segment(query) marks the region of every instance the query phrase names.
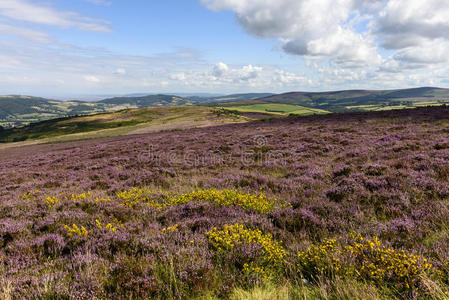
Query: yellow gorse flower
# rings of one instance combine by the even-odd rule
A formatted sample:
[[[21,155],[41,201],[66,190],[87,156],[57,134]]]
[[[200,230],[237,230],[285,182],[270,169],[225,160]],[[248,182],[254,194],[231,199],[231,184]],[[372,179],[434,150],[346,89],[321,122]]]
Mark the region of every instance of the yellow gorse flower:
[[[49,208],[53,208],[56,204],[60,203],[60,202],[59,198],[52,196],[50,196],[42,198],[38,198],[37,194],[40,192],[36,190],[33,190],[32,192],[26,193],[21,198],[27,201],[32,201],[37,203],[42,202]]]
[[[74,224],[71,226],[65,225],[64,227],[67,232],[67,235],[71,237],[72,236],[79,236],[84,237],[88,235],[88,232],[84,226],[79,227],[75,224]]]
[[[243,265],[243,271],[246,275],[258,273],[263,278],[267,277],[270,272],[280,267],[285,262],[286,252],[279,242],[274,241],[271,234],[264,234],[259,229],[251,230],[240,224],[235,224],[233,225],[225,225],[222,230],[214,228],[206,234],[210,244],[217,252],[229,251],[240,245],[258,245],[261,250],[260,265],[255,264],[255,262]]]
[[[107,224],[101,221],[101,219],[97,219],[95,220],[96,224],[96,227],[100,230],[101,230],[105,229],[114,233],[117,232],[117,228],[122,226],[122,225],[118,220],[114,219],[113,223],[107,223]]]
[[[412,289],[424,273],[431,270],[432,266],[426,259],[414,254],[408,254],[404,250],[398,251],[384,245],[375,237],[371,239],[364,238],[350,233],[348,240],[342,238],[325,240],[318,244],[312,245],[308,250],[298,253],[298,264],[304,274],[310,277],[315,277],[321,275],[333,276],[334,275],[354,277],[375,282],[380,284],[384,283],[396,285],[405,289]]]
[[[226,189],[222,190],[212,189],[206,189],[180,195],[173,197],[170,201],[171,205],[177,205],[195,201],[200,202],[208,202],[223,206],[234,206],[241,207],[247,210],[254,210],[260,213],[267,214],[279,207],[287,206],[287,204],[283,204],[275,198],[268,198],[265,193],[261,192],[255,195],[238,191]]]
[[[162,231],[163,233],[170,232],[174,232],[178,230],[178,224],[176,224],[170,227],[163,228]]]
[[[90,199],[92,196],[92,192],[90,191],[86,192],[88,193],[83,193],[78,195],[74,194],[72,194],[71,193],[70,200],[75,201],[80,201]]]
[[[141,202],[145,202],[150,199],[149,198],[150,191],[148,189],[140,188],[136,188],[136,187],[129,190],[122,191],[116,193],[117,198],[122,201],[122,206],[125,206],[130,208],[134,208]]]
[[[49,208],[55,207],[54,206],[60,202],[60,200],[58,198],[54,197],[47,197],[42,200]]]

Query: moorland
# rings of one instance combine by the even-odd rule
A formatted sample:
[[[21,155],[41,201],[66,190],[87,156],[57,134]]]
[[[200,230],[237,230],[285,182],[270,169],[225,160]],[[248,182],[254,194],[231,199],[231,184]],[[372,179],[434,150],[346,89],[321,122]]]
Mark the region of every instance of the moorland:
[[[447,299],[449,287],[449,107],[436,107],[302,116],[288,115],[234,114],[232,110],[195,107],[189,109],[200,109],[197,117],[185,116],[188,126],[160,128],[164,121],[158,119],[158,113],[119,112],[115,121],[112,114],[97,115],[107,119],[96,124],[83,117],[90,131],[77,132],[90,138],[73,138],[74,130],[64,131],[62,122],[77,122],[77,117],[56,121],[54,127],[40,127],[46,133],[37,138],[62,138],[32,145],[13,144],[0,150],[0,293],[3,298],[16,299],[221,299]],[[92,136],[103,130],[125,130],[119,133]],[[126,124],[134,119],[142,120],[139,124]],[[174,111],[165,111],[168,122]],[[206,122],[201,126],[194,126],[195,122]],[[113,123],[112,129],[103,123]]]

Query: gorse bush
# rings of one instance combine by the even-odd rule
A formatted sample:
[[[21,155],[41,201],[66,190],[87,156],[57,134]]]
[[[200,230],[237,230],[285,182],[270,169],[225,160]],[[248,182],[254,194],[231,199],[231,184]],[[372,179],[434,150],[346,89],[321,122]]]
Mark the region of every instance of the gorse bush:
[[[241,207],[247,210],[253,210],[260,213],[267,214],[279,208],[284,208],[290,205],[275,198],[270,198],[264,193],[262,191],[257,194],[244,193],[240,191],[225,189],[224,190],[210,189],[200,190],[179,195],[167,195],[161,199],[152,196],[152,192],[147,189],[141,188],[131,188],[133,189],[123,191],[116,193],[118,199],[122,201],[122,205],[132,208],[136,207],[140,203],[144,203],[150,207],[154,207],[159,209],[186,204],[192,202],[207,202],[222,206],[230,206]]]
[[[224,206],[232,206],[241,207],[247,210],[253,210],[260,213],[266,214],[271,212],[278,208],[287,206],[289,204],[283,203],[275,198],[269,198],[265,193],[261,192],[255,195],[238,191],[226,189],[222,190],[212,189],[205,189],[173,197],[172,203],[177,204],[183,204],[194,201],[203,202],[208,202]]]
[[[245,228],[245,226],[240,224],[226,225],[222,229],[214,228],[206,234],[208,238],[210,245],[218,254],[226,257],[235,254],[232,258],[237,265],[242,268],[243,274],[247,276],[255,276],[264,279],[268,279],[274,272],[278,271],[281,266],[285,262],[286,252],[279,242],[274,241],[271,234],[264,234],[258,229],[253,230]]]
[[[372,282],[377,284],[390,286],[401,292],[416,292],[424,287],[422,280],[424,276],[430,276],[434,274],[434,270],[428,260],[418,255],[407,253],[403,250],[399,251],[388,247],[382,244],[377,238],[369,239],[356,235],[350,234],[348,238],[329,239],[317,244],[312,245],[309,249],[298,254],[298,265],[303,275],[310,280],[317,280],[323,277],[330,278],[338,276],[358,279]]]
[[[151,192],[147,189],[139,188],[136,187],[129,190],[126,190],[119,192],[116,193],[117,198],[122,201],[122,205],[128,207],[133,208],[137,206],[140,202],[145,202],[150,199],[149,198],[149,193]]]
[[[106,223],[101,221],[101,219],[97,219],[95,220],[96,224],[96,227],[100,230],[106,230],[115,233],[117,232],[117,228],[122,227],[122,226],[121,222],[116,219],[111,223]]]
[[[67,235],[70,237],[75,236],[86,237],[88,234],[88,232],[84,226],[80,226],[80,227],[75,224],[74,224],[71,226],[65,225],[64,228],[67,232]]]

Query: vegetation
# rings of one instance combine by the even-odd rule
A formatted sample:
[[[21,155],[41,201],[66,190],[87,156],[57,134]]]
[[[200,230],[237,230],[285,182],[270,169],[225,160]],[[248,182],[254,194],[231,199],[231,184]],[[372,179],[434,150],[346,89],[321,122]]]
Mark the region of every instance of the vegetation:
[[[447,299],[449,290],[449,139],[448,135],[449,107],[434,107],[417,109],[279,118],[262,122],[233,123],[221,126],[188,129],[55,144],[43,144],[0,151],[0,296],[12,299],[330,299]]]

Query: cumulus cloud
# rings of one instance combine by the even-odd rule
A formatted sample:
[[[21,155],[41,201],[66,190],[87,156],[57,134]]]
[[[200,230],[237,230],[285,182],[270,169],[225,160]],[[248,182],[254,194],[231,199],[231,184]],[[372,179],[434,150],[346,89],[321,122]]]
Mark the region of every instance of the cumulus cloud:
[[[109,32],[111,31],[107,21],[92,18],[83,16],[75,12],[58,10],[48,6],[39,5],[25,0],[0,0],[0,15],[15,20],[24,21],[32,23],[56,26],[62,28],[75,28],[86,31]]]
[[[215,77],[220,77],[224,75],[229,69],[229,67],[225,64],[221,62],[220,62],[216,64],[213,69],[213,72],[212,72]]]
[[[390,68],[393,60],[402,65],[409,63],[409,68],[424,67],[429,64],[447,63],[449,50],[449,1],[439,0],[310,0],[279,0],[275,1],[259,0],[202,0],[203,5],[212,10],[229,10],[234,12],[240,25],[249,33],[255,36],[265,38],[277,38],[281,43],[281,48],[287,53],[304,57],[308,59],[326,60],[346,68],[360,68],[377,65],[381,68]],[[381,57],[382,49],[395,51],[391,57]]]
[[[357,32],[348,22],[358,11],[357,5],[360,5],[360,1],[346,0],[279,0],[275,1],[255,0],[203,0],[202,3],[212,10],[230,10],[234,11],[239,22],[247,32],[259,37],[276,38],[281,40],[283,49],[288,53],[315,58],[329,58],[339,62],[355,65],[363,65],[368,63],[377,62],[381,60],[377,47],[369,35]]]

